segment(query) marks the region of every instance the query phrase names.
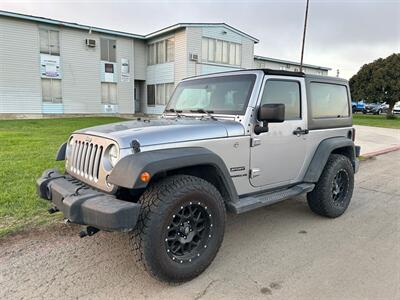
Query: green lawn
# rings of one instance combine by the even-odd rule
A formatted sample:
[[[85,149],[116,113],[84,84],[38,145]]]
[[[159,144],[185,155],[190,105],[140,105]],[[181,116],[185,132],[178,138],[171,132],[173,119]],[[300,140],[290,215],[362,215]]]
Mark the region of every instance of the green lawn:
[[[353,117],[353,123],[356,125],[361,125],[379,127],[391,128],[395,128],[400,129],[400,117],[398,116],[394,119],[386,119],[386,115],[374,115],[354,114]]]
[[[51,215],[47,214],[48,202],[40,199],[36,196],[35,181],[45,169],[55,167],[63,168],[63,162],[55,162],[55,155],[58,148],[68,137],[71,132],[77,129],[108,123],[117,122],[123,119],[107,117],[94,117],[92,118],[50,119],[32,120],[0,120],[0,237],[12,232],[34,227],[43,224],[47,224],[60,219],[59,214]]]

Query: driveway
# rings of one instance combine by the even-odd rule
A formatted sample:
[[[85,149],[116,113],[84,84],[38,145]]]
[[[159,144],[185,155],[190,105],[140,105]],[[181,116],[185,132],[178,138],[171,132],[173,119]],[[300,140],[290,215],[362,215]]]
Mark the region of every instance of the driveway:
[[[312,214],[308,208],[304,197],[297,198],[241,215],[229,215],[224,242],[213,264],[199,277],[190,282],[177,286],[172,286],[157,282],[134,265],[125,234],[99,232],[96,236],[81,239],[77,237],[78,228],[61,225],[47,231],[8,238],[0,243],[0,299],[56,299],[70,298],[93,299],[138,299],[147,298],[170,299],[343,299],[400,299],[400,150],[362,163],[356,178],[356,185],[353,200],[347,212],[340,218],[328,219]]]
[[[373,152],[378,151],[395,146],[400,146],[400,129],[385,128],[368,126],[354,125],[356,129],[356,144],[361,146],[361,155]]]

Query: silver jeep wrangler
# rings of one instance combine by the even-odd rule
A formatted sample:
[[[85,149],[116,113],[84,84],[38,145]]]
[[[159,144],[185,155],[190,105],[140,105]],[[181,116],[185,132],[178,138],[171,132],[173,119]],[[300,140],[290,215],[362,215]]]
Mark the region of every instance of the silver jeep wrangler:
[[[88,226],[80,235],[91,235],[100,230],[129,232],[136,258],[150,274],[161,280],[175,282],[190,280],[204,271],[215,257],[223,240],[226,210],[239,214],[306,193],[308,205],[314,213],[331,218],[341,216],[348,207],[353,192],[354,174],[358,168],[359,147],[354,145],[355,130],[352,126],[351,100],[348,82],[342,79],[266,69],[228,72],[185,79],[178,85],[161,118],[129,121],[75,131],[57,153],[57,160],[65,160],[65,174],[53,169],[45,171],[37,181],[38,195],[53,202],[50,212],[61,211],[70,222]]]

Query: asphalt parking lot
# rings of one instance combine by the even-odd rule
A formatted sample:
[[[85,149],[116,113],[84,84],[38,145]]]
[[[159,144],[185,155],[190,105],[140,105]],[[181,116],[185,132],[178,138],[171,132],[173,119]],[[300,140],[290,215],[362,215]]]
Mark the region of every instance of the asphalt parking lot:
[[[304,196],[241,215],[229,215],[224,243],[214,262],[204,274],[192,281],[178,286],[172,286],[157,282],[135,266],[129,249],[127,235],[101,232],[94,236],[83,239],[77,238],[77,227],[58,226],[46,231],[10,237],[0,242],[0,299],[44,298],[121,299],[161,298],[166,299],[319,299],[400,299],[400,150],[363,162],[356,177],[356,186],[352,202],[346,214],[337,219],[326,219],[312,214],[306,204]]]

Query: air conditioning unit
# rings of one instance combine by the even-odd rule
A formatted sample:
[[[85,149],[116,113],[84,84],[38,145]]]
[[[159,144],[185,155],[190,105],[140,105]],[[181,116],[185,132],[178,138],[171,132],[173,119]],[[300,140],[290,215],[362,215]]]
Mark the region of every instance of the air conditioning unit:
[[[93,48],[96,47],[96,40],[94,39],[86,39],[86,46],[89,47]]]
[[[103,113],[118,113],[118,105],[108,104],[104,104],[103,107]]]
[[[198,58],[198,54],[192,53],[189,54],[189,59],[193,61],[198,61],[199,57]]]

